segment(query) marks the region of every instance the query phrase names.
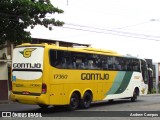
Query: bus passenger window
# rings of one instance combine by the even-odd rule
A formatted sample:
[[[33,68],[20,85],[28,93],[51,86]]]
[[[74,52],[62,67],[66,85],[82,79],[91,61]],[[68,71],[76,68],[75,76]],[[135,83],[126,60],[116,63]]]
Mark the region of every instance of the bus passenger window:
[[[93,60],[89,60],[88,63],[88,67],[89,69],[93,69]]]
[[[122,70],[122,68],[120,64],[118,66],[118,70]]]
[[[103,68],[104,70],[108,70],[108,64],[107,63],[103,63]]]
[[[81,67],[82,60],[80,59],[76,59],[76,69],[80,69]]]

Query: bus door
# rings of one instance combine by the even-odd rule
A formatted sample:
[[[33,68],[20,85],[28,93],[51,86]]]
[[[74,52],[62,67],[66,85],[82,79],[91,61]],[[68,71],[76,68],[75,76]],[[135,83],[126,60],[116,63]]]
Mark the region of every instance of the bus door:
[[[148,71],[146,62],[143,60],[141,60],[141,69],[143,80],[145,84],[148,84]]]
[[[13,88],[12,90],[13,94],[26,95],[38,96],[43,92],[45,92],[46,91],[42,88],[45,87],[45,84],[42,84],[43,65],[44,49],[44,47],[18,47],[14,49],[13,53],[12,70],[12,82]]]

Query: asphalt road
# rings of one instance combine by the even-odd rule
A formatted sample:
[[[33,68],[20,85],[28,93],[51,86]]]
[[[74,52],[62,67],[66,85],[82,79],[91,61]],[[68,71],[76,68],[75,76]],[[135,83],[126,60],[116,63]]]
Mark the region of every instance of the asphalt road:
[[[17,119],[21,119],[21,117],[31,117],[35,116],[39,118],[36,119],[40,119],[39,117],[43,117],[41,119],[45,119],[43,118],[46,117],[45,120],[48,119],[57,119],[61,120],[61,119],[65,118],[65,120],[69,119],[70,120],[76,117],[77,117],[78,120],[85,119],[103,119],[105,120],[110,118],[112,120],[118,119],[120,120],[122,119],[133,120],[138,117],[138,119],[143,120],[143,119],[146,120],[152,118],[150,117],[154,117],[151,119],[160,119],[160,95],[150,95],[152,96],[148,96],[138,97],[138,101],[136,102],[132,102],[128,99],[122,100],[124,99],[120,99],[116,100],[112,103],[107,102],[103,102],[93,103],[90,109],[84,110],[82,109],[74,111],[67,111],[64,107],[60,108],[56,108],[52,107],[52,106],[47,109],[42,109],[38,106],[36,105],[26,105],[17,103],[5,104],[0,104],[0,111],[3,112],[8,111],[6,112],[11,112],[12,116],[13,117]]]

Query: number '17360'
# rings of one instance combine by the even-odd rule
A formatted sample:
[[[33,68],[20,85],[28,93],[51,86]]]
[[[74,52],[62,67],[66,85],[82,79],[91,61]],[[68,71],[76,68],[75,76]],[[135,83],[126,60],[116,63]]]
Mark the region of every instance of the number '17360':
[[[66,74],[54,74],[54,79],[67,79],[68,77],[68,75]]]

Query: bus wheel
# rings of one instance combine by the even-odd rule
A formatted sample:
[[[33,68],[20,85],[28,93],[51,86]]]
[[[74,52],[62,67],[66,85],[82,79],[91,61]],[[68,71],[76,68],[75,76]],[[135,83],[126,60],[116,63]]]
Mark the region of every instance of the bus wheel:
[[[91,105],[92,99],[92,95],[88,92],[86,92],[83,97],[83,99],[82,99],[80,104],[80,108],[88,109]]]
[[[113,103],[114,101],[114,99],[112,99],[108,100],[109,103]]]
[[[131,97],[131,101],[134,102],[138,101],[137,100],[137,98],[138,94],[136,88],[133,93],[133,97]]]
[[[73,110],[77,109],[79,105],[80,99],[79,95],[75,93],[74,92],[71,96],[70,100],[70,104],[68,106],[68,110]]]
[[[40,107],[44,109],[48,108],[48,105],[43,104],[39,104],[39,108]]]

